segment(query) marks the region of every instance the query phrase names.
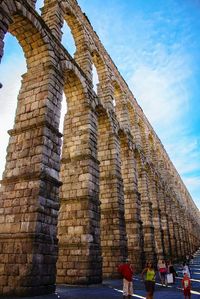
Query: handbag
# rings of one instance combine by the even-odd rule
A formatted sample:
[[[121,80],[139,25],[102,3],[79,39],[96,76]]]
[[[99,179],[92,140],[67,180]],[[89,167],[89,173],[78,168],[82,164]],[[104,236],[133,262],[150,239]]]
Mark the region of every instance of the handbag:
[[[174,274],[171,273],[167,274],[167,283],[169,284],[174,282],[173,279],[173,275]]]

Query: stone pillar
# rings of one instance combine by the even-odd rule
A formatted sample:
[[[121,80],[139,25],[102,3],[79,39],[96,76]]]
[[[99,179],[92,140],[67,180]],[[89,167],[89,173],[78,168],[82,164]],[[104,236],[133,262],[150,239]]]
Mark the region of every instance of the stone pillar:
[[[149,141],[147,137],[147,131],[146,133],[147,127],[142,123],[144,122],[139,122],[140,133],[142,138],[142,147],[145,158],[148,163],[151,161],[151,154]]]
[[[51,31],[54,36],[59,40],[61,40],[62,34],[61,27],[62,29],[63,23],[63,12],[58,1],[56,0],[45,0],[44,2],[44,6],[45,7],[41,8],[42,13],[41,15],[45,22],[47,24]]]
[[[179,225],[178,218],[179,220],[177,213],[177,205],[175,199],[175,197],[173,197],[172,204],[172,210],[171,208],[172,213],[174,228],[174,232],[175,236],[176,244],[177,249],[175,258],[179,260],[182,258],[182,252],[181,241],[181,237],[179,229]]]
[[[163,234],[161,220],[161,212],[159,204],[157,189],[157,183],[151,174],[150,179],[150,187],[149,185],[150,196],[152,204],[153,225],[154,226],[155,246],[157,258],[158,260],[162,260],[164,257],[164,251]]]
[[[95,52],[93,54],[93,61],[97,70],[99,82],[97,86],[97,94],[105,108],[109,110],[114,111],[114,90],[112,78],[112,74],[110,70],[100,56],[100,55]]]
[[[103,277],[105,278],[118,276],[117,270],[117,266],[127,255],[127,242],[124,213],[124,204],[123,183],[121,173],[121,165],[120,150],[119,137],[112,130],[106,116],[100,116],[99,121],[98,157],[100,164],[100,190],[101,212],[101,244],[103,260]]]
[[[107,72],[103,69],[102,71],[100,67],[100,71],[98,68],[99,82],[99,83],[97,87],[97,94],[100,99],[101,97],[102,102],[105,106],[106,108],[110,110],[114,110],[113,102],[114,98],[114,91],[110,78],[109,79]],[[105,76],[105,80],[104,78]]]
[[[125,216],[126,228],[128,244],[128,256],[134,266],[135,271],[141,271],[142,267],[143,247],[143,241],[141,215],[141,204],[140,195],[137,190],[138,190],[138,183],[136,169],[136,162],[134,156],[133,147],[130,142],[128,143],[125,136],[121,136],[121,146],[122,168],[122,175],[124,187]]]
[[[139,125],[138,121],[139,122],[138,116],[136,114],[135,116],[135,123],[132,129],[132,131],[131,131],[134,137],[134,140],[137,148],[139,148],[140,152],[143,147],[142,137],[141,134]]]
[[[75,60],[84,72],[90,81],[92,82],[93,77],[92,70],[92,57],[89,48],[88,49],[89,40],[88,43],[86,41],[84,44],[79,46],[76,51],[74,55],[74,58]]]
[[[173,203],[170,197],[168,196],[166,196],[166,209],[168,216],[168,220],[169,232],[171,248],[171,256],[172,260],[176,260],[178,256],[177,238],[177,236],[175,230],[175,221],[173,212]]]
[[[193,253],[193,246],[192,233],[193,229],[191,221],[191,216],[189,213],[187,218],[188,232],[188,239],[190,252]]]
[[[80,83],[74,75],[68,74],[69,85],[65,86],[65,91],[68,102],[68,109],[64,123],[64,139],[62,152],[61,178],[63,183],[61,191],[61,206],[59,214],[58,236],[59,240],[59,256],[57,264],[57,283],[82,284],[99,283],[102,279],[102,261],[100,243],[100,212],[99,189],[99,163],[97,159],[97,118],[95,113],[87,106],[86,96]]]
[[[185,258],[185,255],[183,241],[184,241],[183,237],[183,233],[181,223],[180,208],[180,204],[177,200],[176,198],[176,212],[177,220],[177,224],[179,235],[179,242],[180,250],[180,254],[179,258],[181,259]]]
[[[126,97],[125,95],[120,93],[118,94],[115,93],[115,97],[116,103],[115,112],[117,116],[117,118],[120,124],[121,128],[123,128],[127,131],[129,130],[130,132],[130,119],[127,107],[127,102]]]
[[[190,254],[189,243],[187,231],[187,220],[186,216],[185,209],[184,207],[181,207],[181,222],[183,237],[183,245],[184,255]]]
[[[189,232],[189,228],[187,216],[186,217],[186,221],[185,225],[186,233],[186,248],[187,252],[192,253],[191,247],[190,244]]]
[[[14,128],[9,131],[10,136],[9,143],[7,150],[6,165],[1,183],[0,194],[0,209],[1,213],[0,220],[0,243],[1,261],[0,288],[0,294],[9,295],[20,295],[20,296],[50,293],[55,290],[55,283],[56,263],[58,246],[57,243],[57,218],[59,206],[59,189],[60,183],[59,178],[61,135],[58,131],[58,118],[60,106],[62,82],[59,81],[59,77],[51,65],[51,74],[48,67],[44,68],[44,65],[38,65],[34,68],[30,68],[28,73],[23,76],[22,87],[19,93]],[[54,82],[52,86],[48,85],[48,82]],[[56,84],[58,90],[54,90]]]
[[[152,204],[150,200],[149,194],[149,188],[148,175],[146,170],[144,166],[142,166],[140,160],[139,162],[137,158],[138,176],[138,191],[140,192],[141,196],[141,219],[143,223],[144,246],[145,260],[147,260],[156,261],[155,243],[154,230],[152,214]]]
[[[165,253],[164,251],[165,257],[167,257],[171,256],[171,248],[169,232],[168,217],[166,207],[166,200],[164,191],[162,186],[160,184],[158,187],[158,195],[161,212],[161,220],[163,233],[164,247]]]

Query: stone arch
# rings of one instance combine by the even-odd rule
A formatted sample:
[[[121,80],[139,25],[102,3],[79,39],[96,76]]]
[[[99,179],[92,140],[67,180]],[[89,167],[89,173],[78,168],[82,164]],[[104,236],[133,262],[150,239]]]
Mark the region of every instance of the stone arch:
[[[114,110],[114,92],[112,83],[108,69],[103,59],[96,49],[93,49],[91,53],[92,53],[92,60],[96,68],[99,80],[99,84],[97,86],[97,94],[98,96],[101,100],[104,105],[106,105],[106,107],[112,110]]]
[[[141,117],[140,117],[138,121],[139,132],[140,132],[141,137],[142,149],[145,156],[147,158],[149,157],[148,148],[147,139],[146,130],[146,126],[144,122]]]
[[[10,131],[10,140],[8,151],[6,169],[0,188],[1,223],[0,228],[1,266],[0,293],[4,295],[41,295],[55,291],[56,260],[58,255],[57,225],[58,211],[61,202],[59,218],[59,256],[57,266],[57,283],[91,284],[101,282],[103,272],[104,277],[117,277],[116,265],[129,254],[137,264],[137,257],[127,245],[138,251],[137,242],[138,236],[134,239],[134,233],[140,231],[140,217],[142,221],[142,254],[144,249],[146,259],[155,259],[154,234],[155,224],[152,220],[152,195],[149,191],[149,173],[156,176],[156,191],[159,201],[166,252],[170,252],[168,238],[169,234],[168,221],[176,233],[169,236],[177,240],[177,255],[180,259],[185,253],[183,240],[187,240],[184,234],[184,226],[181,219],[185,212],[178,189],[184,192],[182,183],[175,185],[174,180],[181,180],[171,162],[170,164],[172,177],[170,183],[171,190],[172,220],[166,217],[171,212],[167,208],[168,203],[167,176],[168,170],[166,164],[167,154],[159,139],[156,139],[161,156],[154,168],[148,160],[148,138],[144,137],[146,144],[142,149],[142,135],[139,129],[140,120],[147,134],[152,128],[98,37],[87,18],[75,0],[45,0],[41,18],[34,9],[35,0],[1,0],[0,4],[1,24],[1,38],[6,33],[9,26],[13,33],[18,36],[25,52],[29,70],[23,77],[14,129]],[[68,19],[76,36],[77,50],[74,60],[64,48],[61,42],[63,21]],[[199,245],[199,211],[188,194],[190,209],[190,235],[191,251],[196,250]],[[58,130],[63,84],[70,108],[65,118],[63,156],[60,164],[60,155],[61,135]],[[129,119],[120,113],[116,118],[116,109],[113,102],[120,93],[124,100],[123,114],[127,109],[133,117],[130,121],[131,133],[128,129]],[[100,81],[97,96],[92,89],[92,62],[96,64]],[[0,40],[0,57],[4,54]],[[61,163],[61,177],[58,176]],[[124,207],[124,201],[131,207]],[[119,85],[120,90],[116,89],[115,83]],[[140,210],[141,202],[141,217],[137,214]],[[59,188],[63,182],[61,193]],[[127,172],[126,165],[130,166]]]
[[[137,147],[141,149],[142,147],[142,143],[141,136],[138,124],[138,117],[137,112],[135,108],[131,102],[129,100],[127,103],[127,108],[130,121],[130,130],[133,137],[133,140],[136,146]]]
[[[44,64],[43,57],[46,57],[46,63],[47,61],[47,57],[50,57],[49,46],[49,42],[45,36],[46,35],[40,23],[34,15],[32,14],[25,8],[19,3],[11,5],[12,4],[4,4],[7,9],[6,14],[6,18],[4,15],[4,26],[2,29],[3,36],[2,37],[2,41],[1,45],[3,45],[3,38],[7,31],[16,37],[23,50],[25,57],[27,61],[27,67],[28,69],[35,66],[40,63],[38,59],[33,58],[40,53],[41,62]],[[3,53],[3,47],[0,53],[4,54]]]
[[[27,73],[22,76],[22,83],[18,98],[18,104],[15,119],[14,129],[10,131],[11,141],[8,150],[8,160],[11,161],[9,156],[15,147],[15,160],[18,153],[19,153],[18,159],[16,167],[21,170],[20,175],[25,174],[30,164],[31,166],[32,154],[27,161],[27,157],[25,152],[29,152],[30,148],[23,148],[23,141],[30,138],[27,134],[23,133],[22,128],[25,132],[28,128],[37,124],[38,128],[44,121],[51,123],[56,130],[58,126],[58,121],[55,116],[53,122],[51,120],[53,109],[50,104],[53,100],[53,91],[51,95],[49,91],[50,88],[48,80],[52,77],[49,72],[49,67],[53,58],[50,51],[50,45],[46,37],[42,37],[46,35],[40,24],[35,17],[18,3],[17,6],[13,5],[9,6],[7,11],[8,19],[7,26],[5,26],[10,33],[16,37],[23,50],[27,64]],[[5,173],[5,177],[11,177],[17,174],[15,170],[8,165],[7,170]],[[25,137],[22,138],[16,136],[21,134]],[[7,34],[5,30],[3,34]],[[33,167],[32,171],[36,170]],[[26,162],[24,165],[22,161]],[[42,134],[41,139],[44,137]]]
[[[17,107],[17,97],[16,93],[20,91],[22,75],[27,72],[27,66],[26,61],[23,50],[15,37],[7,31],[4,38],[4,52],[1,63],[0,67],[2,76],[1,77],[1,81],[2,87],[0,91],[0,101],[2,106],[0,114],[1,114],[0,120],[1,134],[1,150],[0,173],[0,180],[2,176],[5,167],[7,148],[8,143],[9,139],[9,135],[8,130],[13,128],[15,116],[15,112]]]
[[[74,54],[74,59],[85,73],[91,81],[92,75],[92,69],[91,56],[89,48],[89,36],[84,25],[83,16],[80,16],[78,10],[74,9],[74,5],[69,3],[65,1],[49,0],[45,0],[44,8],[43,6],[42,11],[42,16],[45,21],[48,25],[54,35],[60,40],[61,40],[63,32],[62,33],[62,29],[64,21],[69,27],[74,40],[76,50]]]
[[[123,128],[130,131],[130,122],[128,110],[127,105],[127,97],[120,87],[120,86],[117,81],[113,81],[114,92],[115,108],[115,112],[120,125]]]
[[[27,61],[28,71],[23,77],[22,84],[18,98],[14,129],[9,131],[10,138],[7,150],[6,166],[0,188],[0,204],[4,211],[4,220],[1,224],[0,235],[0,242],[4,244],[5,238],[8,246],[3,246],[1,253],[4,260],[4,273],[5,280],[0,282],[0,288],[6,295],[23,294],[39,294],[51,292],[55,289],[52,283],[55,279],[55,263],[57,252],[56,228],[58,207],[58,188],[60,184],[58,179],[59,163],[59,138],[57,112],[59,107],[52,108],[55,102],[59,103],[60,99],[51,88],[49,81],[59,82],[53,70],[52,56],[49,51],[51,47],[45,33],[37,19],[26,7],[22,7],[21,3],[6,3],[4,15],[4,35],[8,30],[16,36],[23,49]],[[13,255],[10,260],[6,259],[7,254]],[[59,92],[60,84],[57,84],[57,93]],[[13,219],[8,225],[7,218]],[[11,198],[15,198],[10,202],[8,210],[8,202]],[[46,259],[50,261],[46,265]],[[10,272],[14,266],[15,270]],[[49,71],[51,65],[51,73]]]
[[[155,144],[153,134],[152,136],[151,132],[149,132],[148,137],[148,141],[149,153],[149,157],[151,161],[152,165],[154,165],[155,161]]]
[[[76,61],[91,81],[92,79],[92,60],[90,51],[89,46],[89,37],[82,23],[82,22],[78,16],[73,12],[71,7],[65,3],[63,3],[64,10],[63,11],[63,15],[64,19],[70,28],[71,32],[73,36],[76,47],[76,51],[74,57]]]
[[[158,173],[159,172],[162,177],[163,173],[163,166],[164,168],[162,157],[162,150],[158,144],[157,143],[156,150],[156,159],[157,163],[156,164]]]
[[[20,130],[24,127],[24,129],[28,126],[47,121],[53,125],[55,129],[58,129],[59,121],[57,115],[53,115],[56,108],[54,110],[54,96],[53,92],[49,93],[50,86],[48,82],[51,76],[49,72],[49,66],[51,65],[53,58],[50,53],[50,44],[47,45],[47,40],[42,37],[45,34],[39,23],[25,10],[23,10],[24,16],[22,15],[22,11],[17,10],[11,13],[12,22],[8,28],[9,32],[16,37],[24,52],[27,63],[27,73],[22,76],[22,83],[18,98],[18,102],[15,119],[14,130],[9,133],[15,137],[15,131]],[[23,140],[17,140],[17,152],[21,152],[22,156],[22,160],[24,160],[24,154],[22,150],[22,146]],[[24,166],[23,166],[18,156],[18,161],[16,166],[22,170],[21,176],[22,175]],[[10,171],[6,174],[10,177]],[[13,143],[9,146],[13,148]],[[27,159],[25,164],[27,166]],[[52,107],[50,103],[50,102],[52,102]],[[24,118],[25,114],[27,118]],[[53,122],[51,121],[53,116]],[[8,147],[8,152],[10,151]],[[26,171],[26,166],[24,170]]]
[[[76,69],[74,66],[71,62],[68,61],[66,67],[64,71],[64,91],[67,99],[69,110],[77,108],[76,106],[79,105],[79,103],[78,98],[79,100],[79,97],[82,102],[80,104],[84,104],[88,103],[88,89],[86,86],[86,81],[85,79],[81,74],[77,67]],[[75,102],[72,101],[74,100]]]

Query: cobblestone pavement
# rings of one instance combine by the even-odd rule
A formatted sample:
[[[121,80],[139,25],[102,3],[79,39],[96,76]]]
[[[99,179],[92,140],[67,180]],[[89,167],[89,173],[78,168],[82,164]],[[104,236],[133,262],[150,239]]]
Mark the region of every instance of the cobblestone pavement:
[[[86,287],[61,285],[57,287],[55,294],[42,296],[30,297],[23,297],[23,299],[87,299],[107,299],[122,298],[122,279],[118,280],[105,280],[102,284],[98,285],[93,285]],[[182,289],[181,288],[181,282],[182,276],[181,265],[175,265],[175,267],[179,276],[176,280],[175,285],[169,285],[165,287],[160,284],[157,278],[156,289],[154,295],[154,299],[175,299],[184,298]],[[192,299],[200,299],[200,249],[195,255],[193,264],[190,264],[191,273],[192,289]],[[134,293],[133,298],[145,298],[145,291],[143,282],[141,280],[139,275],[134,276]],[[16,299],[16,297],[12,297],[12,299]]]

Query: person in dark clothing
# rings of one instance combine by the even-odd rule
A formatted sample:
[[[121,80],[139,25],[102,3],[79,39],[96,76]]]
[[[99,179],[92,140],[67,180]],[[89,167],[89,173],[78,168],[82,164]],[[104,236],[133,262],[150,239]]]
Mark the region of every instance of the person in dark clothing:
[[[178,276],[172,263],[172,261],[169,261],[168,268],[168,273],[174,274],[173,275],[173,285],[175,282],[175,277],[177,277]]]

